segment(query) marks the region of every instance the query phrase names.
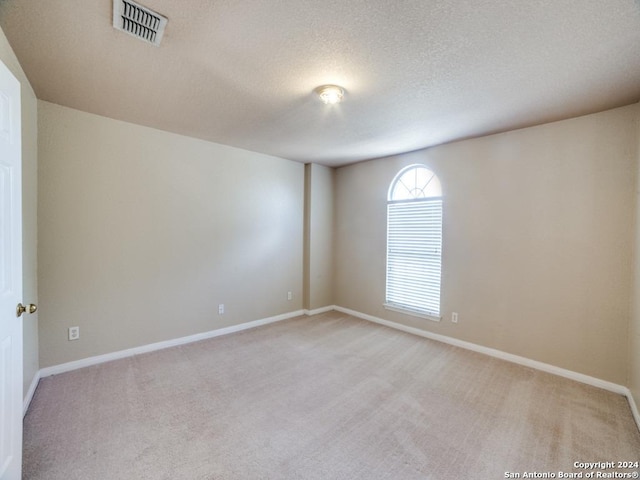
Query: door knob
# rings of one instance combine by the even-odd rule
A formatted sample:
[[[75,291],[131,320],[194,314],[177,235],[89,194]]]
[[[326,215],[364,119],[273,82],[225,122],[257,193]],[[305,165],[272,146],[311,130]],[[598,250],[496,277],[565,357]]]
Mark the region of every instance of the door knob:
[[[19,303],[16,308],[16,313],[17,317],[20,317],[23,313],[27,312],[31,314],[35,313],[38,307],[34,304],[30,304],[26,306],[25,306],[20,303]]]

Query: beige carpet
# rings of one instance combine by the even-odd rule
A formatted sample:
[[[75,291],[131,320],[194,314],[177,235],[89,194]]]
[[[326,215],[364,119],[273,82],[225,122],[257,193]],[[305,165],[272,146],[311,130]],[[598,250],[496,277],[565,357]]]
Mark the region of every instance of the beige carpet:
[[[624,397],[558,377],[382,327],[335,312],[295,319],[219,338],[121,360],[42,379],[25,420],[24,451],[24,478],[45,480],[148,479],[323,479],[394,479],[505,479],[505,472],[587,472],[573,467],[574,462],[640,460],[640,436]]]

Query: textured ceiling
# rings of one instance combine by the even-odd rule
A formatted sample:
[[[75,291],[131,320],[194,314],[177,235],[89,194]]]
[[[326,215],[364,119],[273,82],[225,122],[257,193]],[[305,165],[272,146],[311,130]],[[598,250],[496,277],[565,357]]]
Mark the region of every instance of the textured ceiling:
[[[92,113],[295,160],[335,166],[439,144],[455,140],[547,122],[629,104],[640,100],[640,2],[636,0],[242,0],[140,0],[143,4],[170,18],[160,47],[154,47],[112,28],[112,0],[0,0],[0,23],[39,98]],[[327,82],[342,85],[347,93],[343,104],[331,106],[320,104],[312,89]]]

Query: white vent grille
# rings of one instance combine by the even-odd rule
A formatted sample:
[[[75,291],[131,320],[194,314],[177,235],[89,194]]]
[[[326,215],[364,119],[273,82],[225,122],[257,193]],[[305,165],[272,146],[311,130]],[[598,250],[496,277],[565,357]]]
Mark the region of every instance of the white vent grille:
[[[114,0],[113,17],[113,24],[114,28],[125,32],[151,44],[159,46],[167,22],[167,18],[131,0]]]

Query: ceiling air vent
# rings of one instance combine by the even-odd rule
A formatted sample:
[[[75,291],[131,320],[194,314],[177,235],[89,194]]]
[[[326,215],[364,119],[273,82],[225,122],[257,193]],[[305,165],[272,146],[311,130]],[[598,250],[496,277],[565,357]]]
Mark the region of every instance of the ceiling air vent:
[[[131,0],[114,0],[113,5],[113,26],[117,29],[125,32],[154,45],[159,46],[167,22],[167,18]]]

